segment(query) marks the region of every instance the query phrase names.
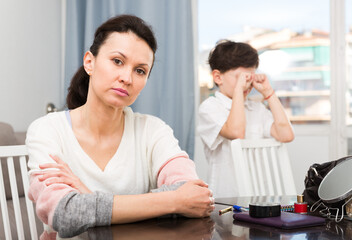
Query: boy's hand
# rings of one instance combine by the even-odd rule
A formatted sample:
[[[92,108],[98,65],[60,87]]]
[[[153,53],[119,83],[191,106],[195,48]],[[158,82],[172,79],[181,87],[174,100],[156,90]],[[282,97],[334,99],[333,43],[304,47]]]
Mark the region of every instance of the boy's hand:
[[[236,90],[246,91],[249,87],[250,89],[253,79],[252,74],[253,76],[253,74],[245,72],[241,72],[239,76],[238,80],[235,87],[235,92]]]
[[[254,88],[263,95],[264,99],[265,98],[270,95],[273,91],[273,90],[266,75],[264,74],[253,74],[253,81],[252,83]]]

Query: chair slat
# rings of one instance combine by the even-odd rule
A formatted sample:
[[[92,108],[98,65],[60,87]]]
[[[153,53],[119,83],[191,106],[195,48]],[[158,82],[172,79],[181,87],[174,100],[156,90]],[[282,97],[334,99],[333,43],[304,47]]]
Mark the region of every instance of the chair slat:
[[[257,148],[255,149],[254,150],[254,160],[257,166],[256,166],[258,178],[259,192],[260,195],[263,196],[265,195],[265,181],[263,173],[262,158],[261,160],[259,152],[261,148]]]
[[[272,147],[270,148],[272,160],[272,167],[274,175],[274,180],[277,192],[278,195],[282,195],[283,191],[281,183],[280,176],[279,168],[276,155],[276,148],[274,147]]]
[[[262,157],[264,165],[265,177],[267,188],[268,188],[266,193],[265,191],[265,195],[269,195],[272,196],[274,195],[274,191],[272,177],[270,170],[269,155],[267,149],[268,148],[263,148],[262,151]]]
[[[6,199],[6,195],[4,183],[4,178],[2,168],[1,161],[5,161],[5,158],[1,158],[0,156],[0,196],[1,206],[2,218],[4,226],[5,237],[7,240],[11,240],[12,239],[10,223],[9,219],[7,203]]]
[[[256,172],[257,172],[256,169],[254,161],[253,152],[249,150],[248,153],[248,160],[250,168],[251,177],[254,191],[254,193],[256,196],[260,195],[258,184],[258,182]]]
[[[30,231],[32,240],[36,240],[38,239],[38,235],[36,227],[36,222],[34,212],[33,203],[29,200],[28,196],[29,184],[28,174],[26,160],[25,156],[21,156],[19,160],[20,162],[21,173],[22,177],[25,195],[25,199],[27,208],[27,212],[28,216]]]
[[[22,218],[20,205],[19,202],[19,197],[17,189],[16,175],[14,165],[14,161],[13,157],[9,157],[7,158],[7,162],[11,191],[13,204],[17,229],[18,239],[24,239],[24,234]]]
[[[252,180],[250,174],[250,168],[248,160],[247,162],[248,156],[248,150],[247,148],[244,152],[243,150],[243,157],[244,161],[242,161],[244,166],[241,170],[240,168],[239,171],[245,171],[247,176],[246,177],[241,180],[246,182],[246,184],[245,184],[247,191],[247,195],[244,196],[253,196],[254,194],[254,190]]]
[[[295,186],[293,175],[290,162],[287,154],[285,154],[287,151],[286,147],[284,144],[282,147],[278,149],[278,153],[280,157],[281,155],[280,164],[281,166],[283,179],[282,179],[285,189],[285,194],[288,195],[296,195],[296,191]]]

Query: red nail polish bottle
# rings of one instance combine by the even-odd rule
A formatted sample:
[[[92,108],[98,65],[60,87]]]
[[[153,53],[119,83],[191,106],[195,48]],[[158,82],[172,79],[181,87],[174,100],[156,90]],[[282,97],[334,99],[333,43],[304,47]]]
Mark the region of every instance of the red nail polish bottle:
[[[297,195],[297,202],[294,203],[294,212],[297,213],[303,214],[307,214],[307,203],[303,201],[303,195]]]

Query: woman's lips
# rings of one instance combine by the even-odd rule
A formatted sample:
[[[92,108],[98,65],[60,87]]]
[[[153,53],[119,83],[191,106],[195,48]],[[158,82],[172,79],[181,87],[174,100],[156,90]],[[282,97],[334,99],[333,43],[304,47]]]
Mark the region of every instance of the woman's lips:
[[[122,97],[129,96],[128,92],[125,90],[121,88],[113,88],[113,90],[120,96],[124,96]]]

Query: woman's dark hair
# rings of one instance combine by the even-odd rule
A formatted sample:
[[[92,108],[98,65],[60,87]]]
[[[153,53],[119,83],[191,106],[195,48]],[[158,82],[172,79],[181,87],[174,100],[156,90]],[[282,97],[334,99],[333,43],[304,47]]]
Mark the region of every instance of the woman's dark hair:
[[[215,48],[210,52],[208,60],[210,66],[212,71],[216,69],[223,73],[229,70],[234,69],[241,67],[249,68],[253,67],[257,68],[259,64],[259,60],[257,50],[252,47],[247,43],[228,41],[230,40],[225,40],[217,44]]]
[[[145,23],[142,19],[132,15],[121,15],[109,19],[98,28],[95,33],[94,38],[93,44],[90,48],[90,52],[95,56],[97,56],[100,48],[104,43],[110,34],[114,32],[124,33],[128,32],[132,32],[147,43],[155,55],[157,48],[157,43],[153,32],[150,26]],[[68,89],[68,94],[66,100],[68,109],[74,109],[81,106],[86,103],[88,91],[89,81],[89,76],[82,65],[77,71],[73,77],[71,81],[70,85]]]

